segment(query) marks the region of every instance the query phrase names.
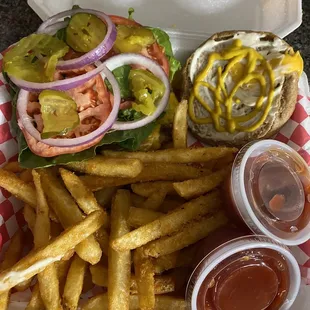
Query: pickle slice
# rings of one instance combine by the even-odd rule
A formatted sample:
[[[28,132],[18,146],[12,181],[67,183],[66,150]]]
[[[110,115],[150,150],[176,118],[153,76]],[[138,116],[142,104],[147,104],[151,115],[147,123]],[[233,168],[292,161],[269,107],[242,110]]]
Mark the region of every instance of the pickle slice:
[[[63,92],[59,91],[51,90],[45,90],[40,93],[39,97],[39,101],[41,106],[41,111],[44,127],[41,136],[44,139],[52,137],[59,135],[65,135],[71,130],[77,127],[80,123],[79,116],[77,110],[77,105],[75,101],[67,94]]]
[[[69,46],[76,51],[85,53],[90,51],[98,46],[103,40],[107,32],[107,28],[105,24],[101,19],[94,15],[85,13],[78,13],[73,16],[70,21],[66,29],[66,41]]]

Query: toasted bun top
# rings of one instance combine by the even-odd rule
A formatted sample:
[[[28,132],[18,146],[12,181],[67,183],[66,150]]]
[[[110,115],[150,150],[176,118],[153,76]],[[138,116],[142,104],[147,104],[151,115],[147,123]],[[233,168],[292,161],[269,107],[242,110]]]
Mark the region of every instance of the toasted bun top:
[[[251,132],[237,131],[230,133],[226,131],[220,132],[215,130],[213,123],[207,124],[198,124],[194,122],[189,118],[189,126],[195,136],[206,142],[212,144],[223,144],[239,146],[255,139],[265,138],[270,137],[278,131],[286,122],[289,119],[295,108],[298,88],[298,73],[292,68],[287,71],[289,65],[284,66],[278,66],[273,69],[275,90],[271,108],[263,124],[257,129]],[[193,87],[193,84],[198,74],[202,72],[208,63],[210,53],[215,52],[220,52],[231,45],[237,39],[241,40],[243,46],[247,46],[255,49],[268,60],[276,58],[283,58],[285,53],[293,55],[294,53],[293,49],[283,40],[271,33],[263,32],[241,31],[225,31],[214,35],[202,44],[191,56],[187,61],[183,71],[183,99],[188,99]],[[254,83],[251,87],[246,86],[239,88],[237,93],[240,103],[233,102],[232,109],[232,113],[233,117],[247,115],[254,110],[256,102],[260,94],[260,87],[258,83]],[[218,67],[224,68],[228,62],[223,60],[214,61],[209,73],[205,78],[204,81],[212,85],[217,85],[217,71]],[[199,87],[199,94],[212,110],[214,107],[214,94],[206,87]],[[197,118],[209,118],[210,114],[195,98],[194,103],[194,111]],[[231,91],[234,85],[233,77],[228,75],[225,81],[225,86],[228,91]],[[242,123],[242,126],[250,126],[257,121],[261,114],[257,114],[254,118]],[[267,92],[270,88],[270,85],[267,74],[262,73],[267,82]],[[264,100],[263,107],[267,102],[267,96]],[[221,119],[221,124],[225,125],[225,120]]]

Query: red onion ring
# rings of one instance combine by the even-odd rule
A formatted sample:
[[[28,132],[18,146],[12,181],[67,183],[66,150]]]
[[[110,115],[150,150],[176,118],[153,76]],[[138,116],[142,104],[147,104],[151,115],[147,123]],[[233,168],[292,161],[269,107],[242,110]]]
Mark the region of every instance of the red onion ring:
[[[32,92],[39,92],[48,89],[64,91],[77,87],[82,84],[83,84],[101,72],[105,67],[104,63],[99,66],[93,70],[81,75],[72,78],[68,78],[63,80],[58,80],[56,81],[43,83],[31,82],[16,78],[10,75],[9,76],[12,82],[20,88]]]
[[[58,139],[52,138],[46,139],[42,139],[40,133],[34,126],[32,122],[32,118],[28,115],[27,111],[27,107],[29,95],[29,92],[25,90],[20,90],[17,102],[17,111],[19,118],[21,124],[26,131],[33,137],[37,140],[48,145],[62,147],[70,147],[82,145],[90,142],[102,135],[111,128],[117,117],[119,109],[121,99],[119,86],[115,78],[111,72],[106,66],[102,64],[101,66],[96,69],[91,71],[92,72],[100,69],[102,75],[108,79],[111,84],[113,90],[114,96],[114,101],[112,110],[106,121],[98,128],[94,131],[86,135],[77,138],[67,139]]]
[[[94,15],[101,19],[105,23],[107,27],[107,32],[105,37],[101,43],[94,49],[83,55],[81,57],[66,61],[62,60],[58,62],[57,67],[58,69],[63,70],[77,69],[93,63],[101,58],[107,54],[112,48],[116,39],[117,31],[115,26],[111,20],[109,16],[102,12],[96,10],[86,9],[76,9],[72,10],[68,10],[55,15],[51,17],[41,24],[37,31],[37,33],[55,34],[57,30],[62,29],[66,22],[58,22],[58,20],[67,16],[71,16],[80,13],[86,13]]]
[[[113,125],[112,128],[116,130],[127,130],[142,127],[158,118],[162,113],[165,109],[168,103],[170,94],[170,83],[167,76],[160,65],[154,61],[147,57],[140,55],[141,54],[124,53],[112,57],[105,61],[104,63],[111,71],[120,66],[133,64],[138,65],[144,67],[152,73],[162,81],[165,87],[165,91],[163,96],[160,100],[155,111],[152,115],[143,117],[143,118],[135,121],[125,122],[116,121]]]
[[[53,16],[46,21],[41,25],[37,31],[37,33],[45,33],[54,34],[58,30],[63,28],[69,22],[56,22],[61,18],[65,17],[69,15],[74,15],[78,13],[87,13],[95,15],[103,21],[107,26],[107,33],[103,41],[94,49],[80,57],[75,59],[63,61],[59,61],[56,68],[63,70],[72,69],[76,69],[85,66],[94,62],[101,58],[109,52],[113,46],[116,38],[116,28],[109,17],[109,16],[100,11],[83,9],[76,9],[62,12]]]

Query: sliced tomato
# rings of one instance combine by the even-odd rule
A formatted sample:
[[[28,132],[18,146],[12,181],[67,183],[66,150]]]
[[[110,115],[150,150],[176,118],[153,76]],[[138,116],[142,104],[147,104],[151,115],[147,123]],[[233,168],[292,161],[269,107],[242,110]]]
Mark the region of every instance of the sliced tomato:
[[[170,68],[168,59],[167,58],[162,47],[157,43],[155,43],[153,44],[147,48],[147,54],[143,53],[146,56],[153,59],[154,60],[159,63],[169,78],[169,76]]]
[[[109,16],[114,24],[119,25],[127,25],[136,26],[140,26],[142,25],[138,23],[134,20],[119,16],[115,15],[111,15]]]

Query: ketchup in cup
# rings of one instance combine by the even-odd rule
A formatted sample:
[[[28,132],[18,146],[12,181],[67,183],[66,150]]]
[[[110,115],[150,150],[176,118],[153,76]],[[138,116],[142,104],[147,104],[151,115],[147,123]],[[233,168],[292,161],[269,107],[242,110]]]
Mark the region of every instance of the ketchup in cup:
[[[267,236],[289,246],[302,244],[310,238],[310,174],[309,169],[306,163],[299,154],[286,144],[273,140],[263,140],[256,142],[252,142],[243,147],[237,155],[233,165],[231,174],[226,183],[225,194],[227,198],[225,205],[229,214],[240,222],[245,223],[253,233]]]
[[[287,247],[265,236],[244,236],[233,239],[211,250],[210,239],[214,247],[217,240],[220,245],[224,239],[220,236],[230,236],[234,238],[235,234],[226,229],[215,232],[204,240],[205,248],[201,243],[201,248],[206,250],[207,254],[201,252],[202,256],[198,255],[202,259],[195,269],[190,278],[186,291],[186,299],[188,303],[188,308],[194,310],[285,310],[290,308],[298,293],[301,279],[299,267],[297,262]]]

